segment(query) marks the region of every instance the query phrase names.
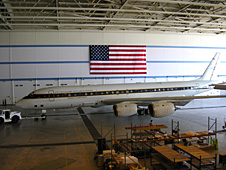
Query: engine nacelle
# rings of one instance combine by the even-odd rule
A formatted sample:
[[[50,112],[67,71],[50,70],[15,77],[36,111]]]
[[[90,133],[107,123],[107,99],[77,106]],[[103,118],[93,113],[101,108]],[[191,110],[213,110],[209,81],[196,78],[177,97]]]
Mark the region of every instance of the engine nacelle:
[[[118,104],[113,105],[113,110],[114,114],[116,117],[129,116],[136,114],[137,114],[137,105],[132,103],[127,102],[123,102]]]
[[[159,118],[167,116],[173,113],[176,109],[173,103],[161,102],[155,102],[157,103],[153,103],[148,106],[148,112],[150,116],[157,118]]]

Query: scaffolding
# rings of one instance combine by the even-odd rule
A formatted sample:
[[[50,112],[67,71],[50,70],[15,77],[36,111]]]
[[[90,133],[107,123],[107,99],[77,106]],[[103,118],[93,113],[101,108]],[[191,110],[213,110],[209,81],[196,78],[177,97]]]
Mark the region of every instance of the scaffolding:
[[[208,137],[208,143],[213,146],[217,149],[218,149],[218,145],[217,132],[217,118],[212,118],[208,117],[208,132],[213,132],[215,133],[215,137],[213,140],[211,136],[211,139],[209,135]],[[215,130],[212,130],[213,129]]]
[[[105,169],[126,170],[148,170],[140,164],[135,156],[131,155],[131,150],[129,146],[129,140],[128,133],[125,134],[127,135],[116,135],[115,130],[115,124],[104,136],[103,133],[102,124],[101,127],[101,136],[98,140],[98,150],[95,155],[94,159],[99,169]],[[112,140],[108,141],[106,139],[106,137],[110,135]],[[111,142],[110,143],[108,147],[107,142]]]
[[[193,152],[198,152],[203,153],[195,157],[192,153],[184,151],[177,146],[182,146],[187,145],[185,141],[188,139],[196,137],[200,139],[201,137],[205,137],[205,140],[210,136],[216,135],[216,126],[217,122],[216,119],[213,119],[208,118],[208,131],[202,132],[195,132],[192,134],[180,134],[179,121],[172,120],[172,133],[169,135],[161,130],[168,127],[164,125],[138,126],[133,126],[132,122],[130,127],[125,127],[126,130],[130,130],[130,136],[128,132],[124,135],[116,135],[115,130],[115,124],[113,127],[107,134],[103,136],[102,127],[101,128],[101,136],[104,140],[106,136],[111,135],[109,150],[103,151],[103,155],[109,159],[100,162],[99,166],[113,168],[121,170],[128,169],[145,169],[147,166],[146,160],[150,160],[150,165],[155,169],[179,169],[183,166],[186,166],[182,163],[186,161],[189,166],[183,168],[192,169],[192,167],[196,167],[198,169],[216,169],[216,156],[209,157],[208,159],[204,156],[205,154],[199,150],[194,151],[196,147],[193,147]],[[138,161],[138,159],[144,159],[143,168]],[[102,159],[102,152],[98,152],[98,159]],[[215,131],[209,131],[214,127],[215,125]],[[107,142],[99,142],[104,145]],[[214,121],[213,126],[211,123],[212,119]],[[183,157],[185,161],[181,161]],[[177,149],[180,152],[176,152]],[[181,145],[181,140],[183,142]]]
[[[179,125],[179,121],[174,121],[173,118],[171,123],[172,125],[172,136],[179,136],[179,132],[180,130]],[[176,127],[175,125],[176,123]]]

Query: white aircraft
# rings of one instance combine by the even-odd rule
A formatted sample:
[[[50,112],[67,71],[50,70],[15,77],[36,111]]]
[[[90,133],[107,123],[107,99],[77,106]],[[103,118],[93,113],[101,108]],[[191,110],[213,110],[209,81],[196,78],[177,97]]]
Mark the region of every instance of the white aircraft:
[[[39,109],[41,110],[76,107],[96,107],[104,105],[113,105],[113,111],[116,116],[130,116],[141,112],[140,106],[145,106],[151,117],[163,117],[172,114],[176,110],[175,103],[181,102],[183,100],[188,100],[204,98],[213,98],[226,97],[226,96],[194,96],[196,95],[213,89],[209,85],[217,82],[212,80],[215,69],[218,63],[219,53],[216,53],[202,76],[196,80],[188,81],[143,83],[117,84],[93,85],[74,86],[62,87],[53,87],[40,89],[32,92],[27,96],[20,100],[16,104],[17,106],[26,109]]]

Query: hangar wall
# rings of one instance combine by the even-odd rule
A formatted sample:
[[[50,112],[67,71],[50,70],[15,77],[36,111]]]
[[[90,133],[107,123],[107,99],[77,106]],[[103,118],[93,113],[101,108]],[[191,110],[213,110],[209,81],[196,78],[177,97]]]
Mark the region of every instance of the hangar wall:
[[[8,104],[12,104],[30,92],[37,89],[46,87],[93,84],[122,83],[142,82],[186,80],[193,79],[200,76],[204,71],[209,62],[216,52],[221,52],[222,59],[218,74],[220,79],[224,79],[226,75],[224,69],[226,65],[226,43],[226,37],[221,35],[188,34],[140,33],[136,32],[132,33],[122,32],[83,32],[61,31],[49,31],[45,32],[39,31],[23,31],[19,32],[15,31],[4,31],[0,33],[0,90],[1,88],[0,101],[6,99]],[[147,69],[148,73],[144,75],[89,75],[89,45],[147,45]]]
[[[122,32],[98,31],[89,32],[83,31],[37,31],[0,31],[0,45],[88,45],[107,44],[105,45],[114,44],[121,44],[150,45],[173,46],[190,46],[213,47],[224,47],[226,40],[226,36],[222,34],[217,35],[209,34],[203,34],[175,33],[137,32],[132,32],[120,31]]]

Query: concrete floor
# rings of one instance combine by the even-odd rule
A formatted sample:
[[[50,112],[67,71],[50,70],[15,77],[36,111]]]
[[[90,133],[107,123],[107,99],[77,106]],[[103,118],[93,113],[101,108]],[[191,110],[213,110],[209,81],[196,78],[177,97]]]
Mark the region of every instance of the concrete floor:
[[[16,124],[7,123],[0,126],[0,170],[41,170],[45,169],[52,170],[80,169],[89,170],[93,170],[98,169],[93,160],[95,152],[97,148],[92,136],[86,126],[77,109],[67,109],[63,110],[51,111],[47,112],[48,118],[44,121],[40,120],[36,121],[32,120],[22,120]],[[226,107],[220,107],[225,105],[226,99],[206,99],[204,100],[195,100],[191,102],[183,108],[210,107],[210,108],[178,110],[172,115],[162,118],[153,118],[154,124],[165,124],[169,128],[164,130],[171,134],[171,123],[172,119],[180,122],[180,133],[191,131],[207,131],[208,117],[217,118],[218,123],[217,126],[219,130],[221,130],[226,116]],[[109,133],[105,138],[110,139],[113,132],[109,132],[115,124],[117,135],[124,135],[131,133],[124,127],[132,125],[148,125],[151,118],[147,115],[141,116],[122,117],[118,118],[114,116],[109,106],[101,108],[83,108],[84,112],[100,134],[101,134],[101,126],[103,136]],[[219,141],[219,152],[221,153],[226,152],[226,146],[225,142],[226,138],[226,132],[216,134]],[[35,113],[31,111],[22,111],[22,116],[31,116]],[[11,109],[14,110],[14,106],[10,106]],[[0,106],[1,109],[6,107]]]

